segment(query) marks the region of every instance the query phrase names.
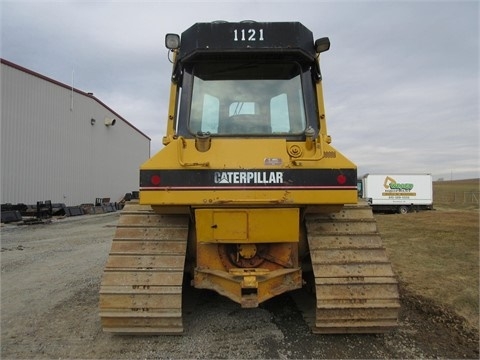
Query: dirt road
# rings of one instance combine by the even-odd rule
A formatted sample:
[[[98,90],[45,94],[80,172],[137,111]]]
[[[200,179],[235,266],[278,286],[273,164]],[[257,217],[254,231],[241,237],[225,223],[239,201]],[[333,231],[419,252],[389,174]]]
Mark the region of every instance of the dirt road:
[[[102,332],[98,315],[98,293],[101,276],[119,213],[65,219],[42,225],[22,226],[8,225],[1,228],[1,359],[30,358],[108,359],[129,358],[240,358],[244,359],[263,358],[287,359],[298,358],[478,358],[478,333],[468,331],[454,314],[418,296],[403,293],[400,328],[390,333],[382,335],[312,335],[292,296],[284,295],[268,302],[256,309],[242,309],[236,304],[212,292],[190,289],[184,293],[184,322],[185,334],[181,336],[120,336]]]

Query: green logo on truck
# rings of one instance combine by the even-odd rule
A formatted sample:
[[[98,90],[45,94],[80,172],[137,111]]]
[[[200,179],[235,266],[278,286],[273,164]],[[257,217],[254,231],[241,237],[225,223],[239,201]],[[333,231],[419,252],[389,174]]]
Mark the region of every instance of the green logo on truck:
[[[399,183],[394,179],[388,176],[385,179],[383,186],[386,189],[384,193],[381,194],[384,196],[393,196],[391,195],[400,196],[416,196],[416,193],[410,192],[413,188],[415,184],[409,183]]]
[[[409,191],[413,189],[414,185],[410,183],[390,183],[389,186],[390,189],[396,189],[404,191]]]

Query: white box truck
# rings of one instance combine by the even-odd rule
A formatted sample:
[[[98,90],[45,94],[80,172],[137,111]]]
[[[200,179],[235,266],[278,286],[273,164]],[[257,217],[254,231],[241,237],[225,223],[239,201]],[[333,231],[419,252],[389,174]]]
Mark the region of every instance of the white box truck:
[[[359,196],[367,201],[372,206],[372,210],[378,212],[392,212],[405,213],[416,210],[429,210],[433,208],[433,201],[432,178],[431,174],[366,174],[359,180],[357,184]]]

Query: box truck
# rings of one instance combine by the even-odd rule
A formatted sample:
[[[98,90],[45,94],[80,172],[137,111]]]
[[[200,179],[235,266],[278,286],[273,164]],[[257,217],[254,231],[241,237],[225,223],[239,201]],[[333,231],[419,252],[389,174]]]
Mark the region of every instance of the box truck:
[[[364,198],[376,212],[396,212],[404,214],[410,211],[423,210],[429,210],[433,208],[432,174],[366,174],[358,181],[357,186],[359,197]]]

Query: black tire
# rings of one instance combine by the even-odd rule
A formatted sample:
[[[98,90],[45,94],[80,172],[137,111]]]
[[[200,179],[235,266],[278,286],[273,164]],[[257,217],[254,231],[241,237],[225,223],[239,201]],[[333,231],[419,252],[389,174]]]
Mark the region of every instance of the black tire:
[[[401,214],[405,214],[409,212],[409,207],[404,205],[403,206],[399,206],[398,209],[398,213]]]

